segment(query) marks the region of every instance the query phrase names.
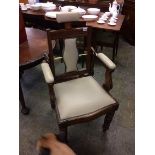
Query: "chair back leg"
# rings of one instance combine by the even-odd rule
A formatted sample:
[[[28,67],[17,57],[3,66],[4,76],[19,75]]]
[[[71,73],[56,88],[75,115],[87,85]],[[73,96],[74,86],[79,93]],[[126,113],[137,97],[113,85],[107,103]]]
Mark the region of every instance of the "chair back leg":
[[[67,137],[67,127],[60,127],[59,125],[59,131],[60,129],[59,135],[60,141],[65,142],[63,143],[67,143],[68,142]]]

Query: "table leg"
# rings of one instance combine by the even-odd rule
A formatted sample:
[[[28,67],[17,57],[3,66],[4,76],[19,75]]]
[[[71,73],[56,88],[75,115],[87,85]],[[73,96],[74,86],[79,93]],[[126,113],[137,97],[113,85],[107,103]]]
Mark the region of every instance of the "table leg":
[[[29,110],[30,112],[29,108],[26,107],[24,98],[22,89],[20,81],[20,78],[19,80],[19,99],[22,107],[21,111],[24,115],[29,114]]]
[[[115,57],[116,49],[117,35],[115,32],[114,37],[113,50],[112,57],[112,61],[115,61]]]
[[[116,51],[115,55],[117,56],[118,50],[119,38],[119,33],[117,31],[116,35],[117,39],[116,40]]]
[[[119,36],[119,32],[115,32],[114,37],[113,50],[112,60],[115,61],[115,57],[117,56],[118,50]]]

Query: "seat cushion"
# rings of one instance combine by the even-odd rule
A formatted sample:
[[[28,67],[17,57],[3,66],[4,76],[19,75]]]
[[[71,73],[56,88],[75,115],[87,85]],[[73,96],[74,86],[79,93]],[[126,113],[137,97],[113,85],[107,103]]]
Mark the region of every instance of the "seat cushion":
[[[65,82],[59,83],[54,85],[54,89],[56,98],[56,102],[60,116],[60,119],[66,119],[91,113],[96,111],[111,104],[113,104],[117,102],[102,88],[92,76],[88,76],[86,77],[80,78],[72,80]]]

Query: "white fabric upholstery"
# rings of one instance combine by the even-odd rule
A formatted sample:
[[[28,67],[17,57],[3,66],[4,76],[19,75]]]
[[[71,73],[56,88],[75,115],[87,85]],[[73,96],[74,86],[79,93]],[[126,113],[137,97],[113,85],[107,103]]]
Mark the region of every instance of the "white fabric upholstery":
[[[77,69],[78,53],[78,51],[76,45],[76,38],[71,38],[73,39],[65,39],[65,46],[63,56],[64,61],[66,65],[66,70],[67,72],[72,71],[78,70]]]
[[[47,84],[52,83],[54,82],[54,78],[50,68],[49,64],[45,62],[44,61],[41,65],[41,66],[43,73],[46,83],[49,83]]]
[[[52,45],[53,50],[54,49],[56,45],[57,45],[55,40],[53,40],[51,41]]]
[[[116,67],[116,66],[107,56],[102,53],[96,53],[96,55],[106,66],[110,69],[115,69]]]
[[[87,76],[89,77],[85,77],[76,79],[69,81],[56,84],[54,84],[54,88],[56,99],[56,104],[57,104],[61,119],[65,119],[86,114],[93,112],[94,112],[99,109],[115,103],[115,100],[102,88],[92,76]]]
[[[78,21],[80,17],[79,13],[67,12],[61,12],[63,13],[56,14],[56,19],[58,23],[69,22],[74,21]]]

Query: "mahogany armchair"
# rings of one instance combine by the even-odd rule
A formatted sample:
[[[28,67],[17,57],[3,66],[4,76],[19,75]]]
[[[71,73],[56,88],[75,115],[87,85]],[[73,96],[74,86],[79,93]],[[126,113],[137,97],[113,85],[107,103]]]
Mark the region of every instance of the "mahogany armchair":
[[[51,30],[47,31],[49,51],[49,57],[41,65],[45,80],[48,85],[51,103],[52,108],[56,111],[57,120],[61,135],[63,135],[64,140],[67,141],[67,128],[68,126],[83,122],[87,122],[105,114],[105,118],[103,126],[103,131],[106,131],[109,127],[115,112],[118,108],[119,105],[117,101],[111,96],[109,92],[112,88],[112,73],[115,69],[115,64],[107,57],[102,53],[96,53],[94,49],[91,46],[91,28],[69,28],[71,29]],[[52,50],[51,40],[62,39],[64,40],[63,55],[65,70],[63,74],[59,75],[56,74],[54,58]],[[98,83],[94,78],[93,75],[94,59],[95,57],[102,61],[105,68],[106,68],[105,77],[105,82],[102,87]],[[78,51],[76,47],[76,39],[79,37],[84,37],[84,43],[85,49],[84,51],[86,63],[86,67],[79,70],[77,65],[78,59]]]

